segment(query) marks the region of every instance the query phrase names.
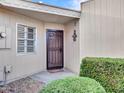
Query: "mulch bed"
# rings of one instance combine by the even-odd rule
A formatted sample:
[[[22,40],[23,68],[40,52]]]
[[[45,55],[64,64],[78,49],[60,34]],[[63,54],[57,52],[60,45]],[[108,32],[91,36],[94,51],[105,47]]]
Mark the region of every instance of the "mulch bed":
[[[5,85],[7,86],[1,87],[0,88],[0,93],[39,93],[39,92],[43,87],[45,84],[38,81],[34,80],[29,77],[26,78],[12,82],[12,83]]]

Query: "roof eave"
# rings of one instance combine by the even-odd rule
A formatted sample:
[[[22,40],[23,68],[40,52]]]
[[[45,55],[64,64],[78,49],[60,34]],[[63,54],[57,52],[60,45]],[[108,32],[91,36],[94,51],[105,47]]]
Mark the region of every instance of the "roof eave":
[[[62,9],[70,11],[72,11],[80,13],[82,12],[79,10],[71,9],[58,6],[50,5],[45,3],[41,3],[29,1],[25,0],[20,0],[23,1],[28,2],[40,5],[44,5],[56,8]]]
[[[78,11],[67,9],[54,6],[43,4],[39,4],[28,1],[20,0],[23,2],[20,2],[24,4],[10,2],[2,1],[0,1],[0,3],[1,5],[7,7],[5,6],[9,7],[13,7],[22,9],[34,11],[39,12],[51,14],[63,16],[71,17],[76,18],[80,18],[80,13],[81,15],[80,11]]]

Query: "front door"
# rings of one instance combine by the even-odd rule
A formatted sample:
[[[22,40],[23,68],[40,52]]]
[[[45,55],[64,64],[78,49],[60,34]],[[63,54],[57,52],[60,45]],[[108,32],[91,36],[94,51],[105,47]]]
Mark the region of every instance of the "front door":
[[[47,33],[47,69],[50,70],[55,69],[59,69],[63,68],[63,62],[64,64],[63,59],[63,31],[59,30],[48,30]]]

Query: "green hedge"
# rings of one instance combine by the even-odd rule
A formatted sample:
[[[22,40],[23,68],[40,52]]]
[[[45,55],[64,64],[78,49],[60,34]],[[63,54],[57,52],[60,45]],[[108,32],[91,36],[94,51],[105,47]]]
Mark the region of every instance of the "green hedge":
[[[107,93],[124,93],[124,59],[114,58],[102,58],[86,57],[88,58],[84,58],[82,61],[80,75],[81,76],[89,77],[94,79],[101,83],[102,86],[106,89]]]
[[[60,80],[53,81],[53,82],[49,84],[45,87],[41,91],[40,93],[106,93],[103,87],[97,82],[93,79],[88,78],[84,77],[70,77]]]

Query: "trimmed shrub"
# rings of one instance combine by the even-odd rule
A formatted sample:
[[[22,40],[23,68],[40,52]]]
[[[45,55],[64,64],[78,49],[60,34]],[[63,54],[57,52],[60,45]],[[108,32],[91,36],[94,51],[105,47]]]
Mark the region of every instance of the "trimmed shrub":
[[[81,67],[80,76],[83,76],[95,79],[96,80],[101,83],[101,85],[105,88],[107,93],[124,93],[124,59],[114,58],[92,58],[94,57],[88,58],[89,57],[85,58],[82,61]]]
[[[43,89],[40,93],[106,93],[103,87],[97,82],[93,79],[82,77],[70,77],[60,80],[53,81],[53,82],[49,84],[45,87]]]

